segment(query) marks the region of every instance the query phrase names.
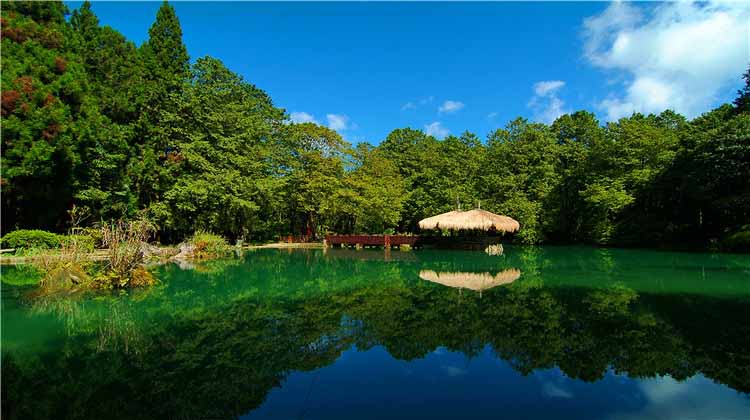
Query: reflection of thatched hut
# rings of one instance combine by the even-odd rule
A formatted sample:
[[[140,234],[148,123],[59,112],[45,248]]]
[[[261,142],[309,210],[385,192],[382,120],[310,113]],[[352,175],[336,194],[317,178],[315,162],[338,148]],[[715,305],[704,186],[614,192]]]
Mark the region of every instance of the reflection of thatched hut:
[[[480,292],[500,285],[511,283],[519,278],[521,274],[521,270],[513,268],[505,270],[493,276],[488,272],[477,273],[475,272],[437,272],[430,270],[424,270],[420,271],[419,275],[422,279],[450,287],[462,289],[468,289]]]
[[[420,229],[441,229],[464,230],[479,230],[486,231],[495,230],[499,232],[506,232],[510,233],[518,231],[521,225],[515,220],[507,216],[498,215],[481,209],[475,209],[468,211],[452,211],[424,219],[419,222]]]

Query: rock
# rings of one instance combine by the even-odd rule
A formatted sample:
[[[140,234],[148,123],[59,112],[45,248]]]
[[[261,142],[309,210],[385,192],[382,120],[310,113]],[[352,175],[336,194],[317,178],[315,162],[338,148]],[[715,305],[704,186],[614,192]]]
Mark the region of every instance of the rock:
[[[188,259],[193,257],[195,249],[195,246],[189,243],[181,243],[178,247],[178,253],[172,258],[177,259]]]
[[[174,255],[178,251],[173,248],[169,248],[161,247],[143,242],[141,245],[141,251],[146,259],[153,257],[162,258],[168,258]]]

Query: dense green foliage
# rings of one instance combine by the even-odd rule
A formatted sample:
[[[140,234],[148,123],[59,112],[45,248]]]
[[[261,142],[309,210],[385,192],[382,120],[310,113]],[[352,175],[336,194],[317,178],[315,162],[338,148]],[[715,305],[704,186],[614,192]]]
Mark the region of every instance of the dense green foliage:
[[[556,242],[705,246],[740,231],[750,217],[750,68],[736,100],[689,121],[669,109],[658,115],[637,115],[604,124],[586,110],[564,115],[549,125],[517,119],[488,134],[486,142],[469,132],[439,140],[418,130],[403,128],[392,131],[378,146],[347,144],[337,132],[313,123],[293,124],[266,93],[209,56],[190,61],[175,10],[165,2],[159,10],[146,42],[138,48],[112,28],[102,27],[86,2],[66,22],[64,4],[11,2],[2,10],[2,185],[3,231],[31,227],[63,232],[66,211],[74,205],[88,209],[92,221],[133,217],[142,210],[157,224],[160,241],[175,244],[200,229],[233,239],[260,240],[288,234],[318,236],[325,232],[416,232],[419,219],[457,208],[480,206],[518,219],[523,227],[515,239],[525,243]]]
[[[9,233],[0,238],[0,244],[5,248],[38,249],[52,249],[60,247],[62,239],[61,235],[41,230],[31,230],[21,229]]]

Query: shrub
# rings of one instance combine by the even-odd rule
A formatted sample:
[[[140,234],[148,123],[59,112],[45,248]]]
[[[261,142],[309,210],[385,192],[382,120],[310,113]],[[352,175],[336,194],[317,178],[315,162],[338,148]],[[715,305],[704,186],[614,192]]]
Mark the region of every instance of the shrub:
[[[21,249],[50,249],[59,248],[61,244],[61,236],[54,233],[41,230],[17,230],[4,235],[0,240],[3,247]]]
[[[198,231],[194,235],[190,241],[194,248],[193,251],[193,257],[198,259],[207,258],[213,258],[221,256],[230,252],[231,248],[226,240],[222,237],[218,235],[206,232]]]

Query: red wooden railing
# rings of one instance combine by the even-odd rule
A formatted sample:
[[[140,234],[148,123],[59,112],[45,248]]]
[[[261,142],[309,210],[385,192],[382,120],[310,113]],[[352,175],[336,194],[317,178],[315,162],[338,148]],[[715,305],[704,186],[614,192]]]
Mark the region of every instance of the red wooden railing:
[[[414,246],[419,239],[419,236],[393,235],[326,235],[325,240],[328,245],[351,245],[374,246],[408,245]]]

